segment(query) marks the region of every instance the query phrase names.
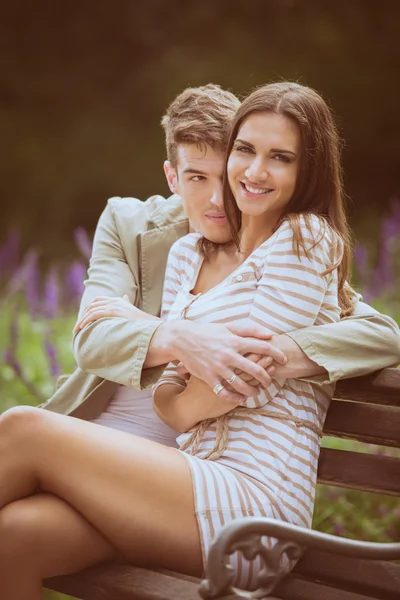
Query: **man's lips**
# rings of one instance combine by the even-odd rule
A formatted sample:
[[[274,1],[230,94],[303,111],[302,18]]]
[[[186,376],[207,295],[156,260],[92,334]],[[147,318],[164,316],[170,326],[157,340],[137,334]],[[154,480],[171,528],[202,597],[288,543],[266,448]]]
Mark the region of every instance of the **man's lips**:
[[[214,213],[210,213],[205,215],[207,219],[208,219],[212,222],[219,225],[226,225],[227,223],[227,219],[225,213],[219,213],[221,214]]]

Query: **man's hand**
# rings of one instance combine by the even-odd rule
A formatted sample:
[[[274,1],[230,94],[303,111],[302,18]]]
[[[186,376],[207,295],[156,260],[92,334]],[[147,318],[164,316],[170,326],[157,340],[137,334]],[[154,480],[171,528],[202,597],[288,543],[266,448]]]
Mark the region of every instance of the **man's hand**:
[[[322,375],[326,375],[328,379],[328,373],[326,369],[310,359],[302,349],[289,335],[282,334],[272,336],[271,342],[285,354],[288,360],[285,365],[276,363],[266,371],[270,373],[270,369],[274,369],[274,377],[282,379],[312,377]],[[312,337],[312,332],[309,336]]]
[[[263,387],[268,387],[271,382],[271,378],[264,368],[245,356],[249,354],[256,354],[273,360],[278,364],[286,364],[286,358],[284,353],[268,341],[272,336],[266,329],[256,324],[238,325],[203,324],[189,321],[170,321],[160,326],[154,335],[150,347],[150,352],[154,346],[158,349],[168,347],[172,356],[171,360],[177,360],[185,365],[189,373],[206,382],[212,389],[219,384],[225,385],[219,393],[219,398],[225,398],[229,400],[238,400],[237,394],[243,397],[253,396],[255,393],[254,386],[247,384],[240,372],[244,373],[253,378]],[[236,394],[231,392],[227,381],[233,379],[231,385]]]
[[[101,296],[96,298],[87,306],[78,320],[74,328],[74,332],[77,332],[90,323],[105,317],[116,317],[126,319],[133,319],[137,318],[148,319],[158,319],[158,318],[148,314],[139,309],[129,301],[129,298],[126,294],[122,297],[111,297]]]

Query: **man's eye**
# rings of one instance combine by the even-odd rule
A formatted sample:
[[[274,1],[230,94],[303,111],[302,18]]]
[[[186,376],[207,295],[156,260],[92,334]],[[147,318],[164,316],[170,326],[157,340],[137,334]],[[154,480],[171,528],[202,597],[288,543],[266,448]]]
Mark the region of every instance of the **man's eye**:
[[[197,182],[202,181],[206,179],[204,176],[202,176],[198,175],[200,176],[195,176],[191,178],[191,181]]]

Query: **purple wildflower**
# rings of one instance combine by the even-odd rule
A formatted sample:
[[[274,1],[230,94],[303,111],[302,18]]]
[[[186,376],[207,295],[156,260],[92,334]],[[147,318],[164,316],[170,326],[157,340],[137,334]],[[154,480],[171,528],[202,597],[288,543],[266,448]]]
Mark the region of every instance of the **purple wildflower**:
[[[359,243],[355,246],[354,253],[354,258],[356,263],[357,269],[362,279],[365,280],[369,274],[368,265],[368,254],[365,246]]]
[[[29,312],[32,318],[36,319],[39,314],[40,310],[39,287],[39,281],[38,252],[34,251],[29,251],[24,261],[24,275],[25,289]]]
[[[333,525],[333,531],[335,535],[340,536],[342,535],[344,531],[344,527],[342,523],[336,522]]]
[[[58,359],[58,355],[57,350],[54,344],[51,340],[49,335],[47,334],[45,338],[44,344],[44,348],[48,359],[50,370],[51,375],[55,377],[59,376],[61,371]]]
[[[65,280],[66,286],[66,291],[65,289],[67,303],[71,306],[75,308],[79,303],[84,290],[84,286],[83,282],[86,277],[87,270],[84,264],[80,261],[74,261],[68,270],[66,276]]]
[[[15,303],[14,305],[11,317],[10,326],[10,351],[15,354],[18,345],[19,335],[18,312],[17,306]]]
[[[395,198],[391,200],[390,210],[390,214],[382,220],[378,256],[376,267],[374,272],[373,283],[378,293],[383,292],[393,287],[395,283],[395,277],[394,258],[396,251],[399,246],[400,230],[400,203],[399,199]]]
[[[380,515],[385,516],[389,515],[390,511],[388,507],[384,505],[378,505],[377,510]]]
[[[77,246],[84,258],[88,260],[90,259],[92,252],[92,242],[89,237],[85,229],[79,227],[75,230],[74,235],[75,241]]]
[[[44,315],[47,319],[51,319],[55,317],[58,313],[59,309],[59,287],[57,270],[54,266],[48,274],[45,281],[44,292]]]
[[[21,377],[22,373],[22,368],[19,362],[13,352],[9,349],[4,352],[3,357],[4,362],[10,366],[14,372],[18,377]]]

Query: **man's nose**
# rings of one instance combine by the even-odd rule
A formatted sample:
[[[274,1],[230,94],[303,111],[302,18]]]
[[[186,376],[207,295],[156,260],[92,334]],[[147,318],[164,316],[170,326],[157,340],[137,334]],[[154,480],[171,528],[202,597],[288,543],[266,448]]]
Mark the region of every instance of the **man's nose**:
[[[255,158],[248,167],[245,173],[245,176],[254,183],[260,183],[265,181],[268,177],[268,171],[267,166],[262,158]]]
[[[210,200],[212,204],[213,204],[219,209],[223,209],[223,186],[222,181],[219,181],[215,183],[212,196]]]

